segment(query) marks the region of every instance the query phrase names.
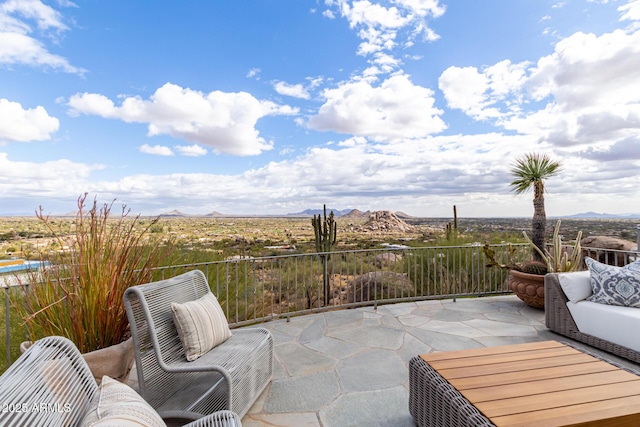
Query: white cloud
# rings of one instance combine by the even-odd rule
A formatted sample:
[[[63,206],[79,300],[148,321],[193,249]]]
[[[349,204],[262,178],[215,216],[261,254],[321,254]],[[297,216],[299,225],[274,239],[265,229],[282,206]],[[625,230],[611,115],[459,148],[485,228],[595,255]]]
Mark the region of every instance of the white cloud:
[[[77,196],[96,187],[87,181],[92,171],[104,169],[103,165],[96,164],[92,165],[74,162],[64,159],[41,162],[26,162],[10,160],[7,153],[0,153],[0,197],[10,198],[15,197],[50,197],[57,198],[67,196]]]
[[[273,84],[273,86],[277,93],[284,95],[302,99],[309,99],[310,95],[307,89],[301,84],[289,84],[282,81],[278,81]]]
[[[61,14],[51,7],[37,0],[10,0],[0,4],[0,64],[24,64],[32,66],[42,66],[61,70],[68,73],[84,74],[87,70],[71,65],[67,59],[61,56],[50,53],[42,41],[30,35],[33,31],[31,24],[34,20],[39,34],[43,34],[55,40],[59,34],[69,29],[63,22]]]
[[[188,146],[175,146],[175,148],[181,155],[193,157],[198,157],[203,156],[207,154],[207,150],[203,147],[196,144]]]
[[[429,89],[414,85],[407,75],[394,75],[375,87],[364,80],[344,83],[333,89],[327,89],[322,93],[326,100],[316,115],[311,117],[307,123],[310,128],[323,131],[331,130],[336,132],[368,137],[376,141],[387,141],[402,138],[417,138],[442,131],[447,127],[440,117],[442,111],[434,107],[433,92]]]
[[[481,70],[471,67],[450,67],[442,73],[439,83],[449,107],[459,109],[477,120],[490,120],[506,129],[536,136],[539,140],[565,147],[598,144],[607,147],[622,139],[636,135],[640,129],[640,90],[632,90],[640,86],[640,31],[631,32],[617,30],[600,36],[578,32],[558,42],[552,54],[540,58],[533,67],[527,62],[513,64],[506,60]]]
[[[143,153],[148,154],[163,156],[173,156],[174,154],[172,150],[168,147],[159,145],[151,146],[147,144],[143,144],[143,145],[139,147],[139,151]]]
[[[248,78],[254,78],[259,79],[259,74],[261,73],[261,69],[259,68],[254,68],[250,69],[246,76]]]
[[[618,11],[623,12],[623,13],[620,19],[621,21],[626,20],[636,21],[640,21],[640,0],[635,0],[619,7],[618,6]]]
[[[350,137],[329,147],[316,147],[295,158],[271,162],[261,167],[233,175],[202,173],[141,174],[127,176],[114,180],[89,183],[89,173],[101,167],[79,164],[64,160],[42,163],[10,162],[5,154],[0,154],[0,195],[6,199],[14,197],[67,197],[71,202],[84,191],[100,194],[103,199],[117,198],[138,211],[145,208],[151,214],[177,208],[188,213],[206,213],[212,210],[228,213],[281,213],[292,212],[330,201],[332,205],[363,209],[409,210],[411,214],[429,216],[450,215],[452,204],[465,216],[495,216],[497,211],[506,216],[531,216],[531,199],[527,197],[514,197],[508,189],[510,160],[539,147],[535,136],[492,134],[454,135],[399,140],[389,143],[372,143],[361,137]],[[631,140],[599,153],[592,151],[576,154],[553,151],[550,155],[563,161],[565,168],[561,176],[548,182],[547,211],[549,215],[575,213],[575,207],[583,202],[593,208],[615,202],[619,212],[637,210],[637,178],[635,172],[640,165],[640,160],[629,160],[629,154],[635,151]],[[610,188],[616,188],[616,196],[611,195]]]
[[[349,22],[349,26],[357,31],[358,37],[362,40],[357,51],[358,55],[369,57],[369,62],[388,73],[396,69],[394,65],[391,70],[385,70],[390,64],[397,65],[401,62],[396,59],[392,62],[388,61],[388,57],[395,48],[399,46],[407,47],[413,45],[415,40],[421,37],[425,40],[432,41],[436,40],[440,37],[427,25],[428,18],[437,18],[443,15],[445,11],[445,6],[439,4],[439,0],[394,0],[389,7],[366,0],[326,0],[325,4],[330,8],[323,14],[331,19],[335,18],[334,9]],[[382,52],[386,52],[385,56],[377,55]]]
[[[341,2],[341,9],[342,15],[348,19],[351,29],[362,25],[369,28],[399,28],[405,25],[410,19],[410,17],[404,16],[398,8],[392,6],[388,8],[375,3],[372,3],[367,0],[358,0],[351,2],[345,1]]]
[[[20,27],[25,28],[26,24],[10,15],[19,15],[24,18],[37,21],[37,27],[44,30],[52,28],[60,31],[68,29],[66,25],[62,22],[62,18],[60,13],[49,6],[38,0],[9,0],[0,5],[0,13],[3,18],[0,22],[0,28],[4,27],[6,21],[13,28]]]
[[[285,156],[291,154],[295,152],[295,148],[290,146],[289,146],[281,149],[278,154],[282,156]]]
[[[640,91],[631,89],[640,87],[640,75],[637,71],[640,67],[640,31],[631,34],[618,30],[599,36],[591,34],[577,33],[563,40],[556,45],[554,53],[539,60],[536,68],[532,71],[528,87],[535,101],[549,100],[546,108],[533,114],[530,121],[540,123],[535,126],[541,137],[549,139],[561,145],[575,145],[594,142],[592,138],[598,138],[600,143],[608,143],[634,135],[640,130]],[[520,123],[529,125],[527,116],[513,120],[505,125],[510,129]]]
[[[129,123],[148,123],[148,136],[166,134],[188,141],[195,142],[212,148],[216,151],[234,155],[256,155],[273,148],[273,142],[262,138],[255,126],[260,118],[271,115],[296,115],[298,110],[286,105],[279,105],[269,101],[262,101],[245,92],[230,93],[218,91],[205,93],[167,83],[161,87],[147,100],[136,97],[126,97],[119,107],[104,95],[87,93],[73,95],[69,100],[70,114],[93,114],[106,118],[119,119]]]
[[[59,121],[56,117],[51,117],[41,105],[31,109],[24,109],[21,104],[4,99],[0,99],[0,142],[22,142],[48,140],[51,138],[51,134],[57,131],[59,127]]]
[[[335,14],[330,10],[328,9],[322,12],[323,17],[324,16],[330,19],[335,19]]]
[[[526,82],[526,72],[527,62],[513,64],[509,61],[505,60],[479,71],[476,67],[459,67],[453,66],[446,69],[439,78],[439,86],[444,95],[449,107],[459,109],[477,120],[484,120],[488,118],[496,118],[519,111],[521,102],[518,96],[513,95],[520,92]],[[508,98],[507,104],[500,104]],[[505,111],[500,112],[501,105]]]

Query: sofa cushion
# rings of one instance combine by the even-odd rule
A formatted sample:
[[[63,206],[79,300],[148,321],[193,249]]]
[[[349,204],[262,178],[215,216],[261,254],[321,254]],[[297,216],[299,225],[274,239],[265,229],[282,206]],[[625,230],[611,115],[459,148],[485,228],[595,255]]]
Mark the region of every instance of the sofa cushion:
[[[128,427],[166,427],[165,423],[155,410],[137,393],[130,387],[107,376],[103,376],[98,392],[92,400],[92,404],[81,423],[82,427],[107,427],[111,426]]]
[[[227,340],[232,335],[225,315],[216,297],[212,293],[208,293],[197,300],[184,303],[172,303],[171,307],[176,328],[184,349],[185,355],[188,361],[194,361],[216,346]]]
[[[589,269],[593,291],[593,295],[587,298],[588,301],[604,304],[621,306],[636,307],[640,307],[640,261],[636,261],[623,267],[619,267],[607,265],[587,257],[585,261]]]
[[[575,303],[585,299],[592,295],[592,287],[590,277],[590,272],[585,270],[585,271],[561,273],[558,273],[558,280],[563,291],[569,300]]]
[[[610,342],[636,351],[640,351],[640,341],[636,332],[640,324],[640,310],[633,307],[625,307],[602,304],[591,302],[585,300],[577,303],[567,302],[567,306],[578,329],[581,332]]]

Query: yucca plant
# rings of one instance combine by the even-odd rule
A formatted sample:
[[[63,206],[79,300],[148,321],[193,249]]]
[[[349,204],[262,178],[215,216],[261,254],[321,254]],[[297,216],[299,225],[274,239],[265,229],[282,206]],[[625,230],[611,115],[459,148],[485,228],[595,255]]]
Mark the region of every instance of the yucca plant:
[[[172,249],[172,245],[152,238],[149,230],[159,221],[158,217],[147,222],[139,216],[129,218],[129,210],[123,205],[121,215],[112,219],[111,211],[114,203],[99,206],[95,198],[89,211],[85,205],[87,193],[78,198],[78,211],[71,231],[66,233],[59,229],[40,206],[36,214],[62,250],[54,254],[44,254],[44,259],[50,264],[29,276],[29,288],[23,286],[25,301],[18,305],[33,340],[47,335],[62,335],[73,341],[82,353],[104,348],[122,342],[128,336],[128,321],[123,302],[123,293],[128,287],[152,281],[152,270]]]
[[[547,272],[551,273],[558,272],[569,272],[576,271],[580,268],[581,260],[581,243],[582,231],[578,232],[575,243],[570,254],[563,247],[562,239],[559,233],[561,220],[558,220],[554,230],[552,242],[552,250],[550,251],[545,248],[542,252],[533,242],[525,232],[523,234],[528,243],[536,250],[542,259],[542,262],[546,263],[547,268]]]
[[[545,247],[546,216],[544,196],[545,190],[545,180],[556,175],[562,170],[562,166],[560,162],[554,161],[547,155],[541,155],[538,153],[529,153],[521,158],[517,159],[515,165],[511,168],[511,173],[514,179],[510,184],[513,191],[517,194],[523,194],[533,187],[533,199],[534,213],[532,221],[532,240],[534,247],[538,249],[534,254],[534,260],[543,261],[540,257],[540,253]]]

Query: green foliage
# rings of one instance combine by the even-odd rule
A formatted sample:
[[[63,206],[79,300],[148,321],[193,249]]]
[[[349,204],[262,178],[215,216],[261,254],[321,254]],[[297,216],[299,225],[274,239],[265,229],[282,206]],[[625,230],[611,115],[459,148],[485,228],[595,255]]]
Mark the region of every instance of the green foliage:
[[[506,262],[503,263],[497,260],[496,255],[496,251],[489,243],[485,243],[482,248],[482,251],[486,259],[486,267],[496,267],[507,270],[513,269],[520,270],[520,265],[514,259],[517,253],[516,247],[510,244],[511,243],[507,244],[506,257]]]
[[[445,232],[447,241],[448,240],[452,240],[452,239],[457,242],[458,234],[458,227],[457,208],[455,204],[453,207],[454,220],[453,223],[449,222],[447,223],[446,228],[446,232]]]
[[[511,183],[512,190],[517,194],[521,194],[528,191],[532,188],[537,189],[544,194],[544,180],[558,174],[561,170],[561,163],[556,161],[552,161],[548,155],[541,155],[538,153],[530,153],[516,160],[516,164],[512,167],[511,172],[515,179]]]
[[[325,305],[329,305],[330,295],[330,287],[328,273],[328,261],[331,256],[327,253],[331,251],[337,239],[337,225],[335,220],[333,210],[327,218],[326,209],[326,205],[324,205],[324,217],[314,215],[312,219],[312,224],[314,231],[316,251],[319,253],[323,263],[323,291]]]
[[[408,252],[406,269],[413,283],[417,285],[417,295],[424,296],[455,294],[477,294],[500,291],[506,277],[501,271],[495,271],[482,263],[481,258],[482,247],[478,246],[465,247],[457,246],[438,246]],[[514,248],[514,257],[516,254],[516,248]]]
[[[518,270],[524,273],[531,274],[540,275],[544,275],[548,273],[548,268],[546,264],[542,262],[533,260],[532,261],[528,261],[522,264],[522,266]]]
[[[326,205],[324,205],[324,217],[321,218],[320,214],[312,216],[312,225],[314,229],[314,233],[316,249],[316,252],[330,252],[337,239],[337,225],[335,220],[333,210],[327,218],[326,209]]]
[[[571,250],[567,251],[563,246],[562,238],[559,234],[561,220],[558,220],[554,229],[552,241],[552,248],[550,252],[546,247],[543,252],[537,248],[525,232],[523,232],[525,238],[539,254],[546,265],[548,272],[567,272],[576,271],[580,268],[581,260],[581,243],[582,231],[579,231],[577,236],[576,241]]]
[[[2,302],[0,305],[0,334],[0,374],[4,372],[7,367],[6,350],[5,346],[6,340],[6,324],[5,326],[6,313],[5,296],[8,296],[10,300],[24,306],[24,297],[21,289],[6,287],[0,293],[2,296]],[[19,347],[21,342],[26,339],[25,329],[21,319],[13,309],[9,308],[9,331],[11,340],[10,345],[11,361],[16,360],[20,355]],[[0,276],[0,285],[4,285],[4,278],[8,276]]]
[[[55,254],[44,254],[44,259],[50,262],[49,267],[30,273],[29,282],[33,284],[27,290],[24,286],[24,304],[14,303],[27,325],[33,340],[50,335],[60,335],[69,338],[84,353],[119,343],[127,336],[128,322],[123,302],[123,293],[128,287],[151,281],[153,268],[172,251],[172,245],[149,237],[150,229],[157,223],[157,219],[149,221],[128,217],[129,211],[123,206],[121,216],[111,219],[112,203],[99,207],[95,198],[92,207],[87,211],[85,203],[87,194],[78,198],[78,209],[70,238],[65,238],[66,234],[55,227],[49,217],[44,215],[41,206],[36,215],[51,233],[63,250]]]
[[[545,247],[546,214],[544,203],[544,181],[548,178],[557,175],[561,170],[561,163],[551,160],[548,155],[541,155],[537,153],[530,153],[517,160],[511,171],[515,179],[511,183],[512,190],[517,194],[524,193],[533,187],[533,200],[534,212],[532,220],[532,239],[533,244],[537,250],[533,254],[535,260],[542,261],[539,254]]]

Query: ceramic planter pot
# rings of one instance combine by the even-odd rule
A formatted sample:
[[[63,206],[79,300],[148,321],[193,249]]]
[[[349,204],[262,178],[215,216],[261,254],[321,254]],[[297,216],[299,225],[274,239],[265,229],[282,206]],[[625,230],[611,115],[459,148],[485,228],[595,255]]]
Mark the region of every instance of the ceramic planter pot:
[[[544,309],[544,275],[529,274],[514,270],[509,270],[509,286],[513,293],[528,305],[537,308]]]
[[[123,383],[127,383],[134,361],[134,351],[132,338],[121,343],[105,348],[82,354],[98,384],[100,383],[103,376],[106,375]],[[21,343],[20,348],[22,354],[31,346],[31,341],[26,341]]]

